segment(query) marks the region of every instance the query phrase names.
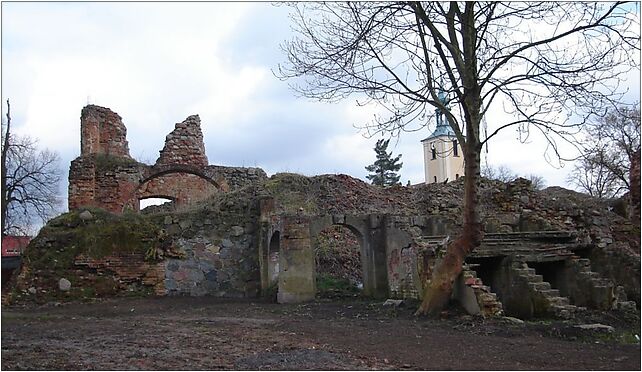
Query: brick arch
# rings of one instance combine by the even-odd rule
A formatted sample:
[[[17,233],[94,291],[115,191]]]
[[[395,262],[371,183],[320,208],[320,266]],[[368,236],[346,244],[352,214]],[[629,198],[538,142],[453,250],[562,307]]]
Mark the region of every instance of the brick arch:
[[[165,165],[156,165],[146,169],[139,184],[142,184],[153,179],[167,174],[176,173],[184,173],[196,175],[203,179],[208,181],[218,189],[221,189],[221,185],[215,180],[211,176],[207,175],[203,167],[186,164],[169,164]]]
[[[221,190],[218,182],[205,174],[200,167],[196,167],[187,165],[170,165],[168,166],[157,166],[149,168],[143,175],[123,206],[123,210],[130,209],[137,211],[140,209],[139,200],[155,197],[160,197],[170,199],[175,202],[176,207],[188,205],[203,200]]]

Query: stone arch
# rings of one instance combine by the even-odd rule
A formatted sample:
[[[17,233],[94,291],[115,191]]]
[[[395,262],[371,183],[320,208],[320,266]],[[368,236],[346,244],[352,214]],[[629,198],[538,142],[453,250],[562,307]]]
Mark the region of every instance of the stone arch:
[[[363,216],[336,215],[332,216],[325,216],[317,218],[311,221],[310,232],[311,243],[313,251],[316,250],[316,239],[322,230],[333,225],[337,225],[345,227],[353,233],[359,242],[363,284],[363,295],[373,297],[385,297],[388,293],[386,252],[386,241],[383,233],[380,217],[373,215]]]
[[[185,164],[171,164],[169,165],[156,165],[152,167],[148,168],[147,172],[143,175],[143,179],[139,182],[142,184],[151,180],[158,177],[173,173],[183,173],[192,174],[197,176],[207,181],[213,185],[219,190],[222,186],[215,180],[212,177],[208,176],[202,168],[191,165]]]
[[[146,172],[130,194],[122,210],[130,209],[136,211],[140,210],[140,200],[156,197],[166,198],[174,201],[176,207],[188,205],[207,198],[215,193],[220,191],[219,183],[215,180],[208,176],[201,170],[196,167],[179,165],[171,165],[173,166],[152,167]]]

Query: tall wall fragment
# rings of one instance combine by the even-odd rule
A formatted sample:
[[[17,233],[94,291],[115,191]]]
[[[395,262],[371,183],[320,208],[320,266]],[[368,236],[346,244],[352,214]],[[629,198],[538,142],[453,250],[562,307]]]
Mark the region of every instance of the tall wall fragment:
[[[138,210],[140,199],[155,197],[169,198],[174,201],[177,207],[198,202],[220,191],[229,191],[267,177],[263,170],[256,168],[243,168],[216,166],[209,166],[205,150],[199,115],[192,115],[182,122],[176,124],[175,128],[166,138],[165,144],[155,165],[151,166],[137,161],[130,156],[126,136],[127,130],[119,115],[107,108],[94,105],[89,105],[82,109],[81,120],[81,155],[70,163],[68,209],[73,210],[88,206],[102,208],[114,213],[121,213],[126,209]]]
[[[116,156],[130,157],[128,145],[126,138],[126,128],[122,121],[121,117],[116,113],[107,108],[94,105],[88,105],[82,109],[81,116],[81,156],[85,156],[93,154],[100,154]]]
[[[156,162],[157,165],[178,164],[184,164],[200,166],[208,166],[208,160],[206,155],[200,123],[200,117],[197,115],[192,115],[182,122],[175,125],[175,129],[167,135],[164,147],[160,152],[160,156]]]

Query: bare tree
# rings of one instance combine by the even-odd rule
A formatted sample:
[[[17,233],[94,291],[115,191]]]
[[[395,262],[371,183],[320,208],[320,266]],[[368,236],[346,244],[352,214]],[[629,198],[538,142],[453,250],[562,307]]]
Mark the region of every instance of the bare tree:
[[[437,314],[448,301],[454,280],[460,274],[464,258],[479,245],[483,236],[478,210],[478,188],[481,147],[506,127],[515,127],[525,141],[533,130],[544,135],[553,154],[559,156],[559,140],[572,141],[574,135],[587,118],[596,113],[602,113],[622,97],[617,87],[623,73],[638,67],[639,37],[637,19],[622,3],[565,3],[431,2],[359,3],[293,3],[292,17],[297,37],[283,45],[289,63],[279,67],[278,76],[291,80],[291,86],[304,96],[327,101],[339,100],[355,94],[360,104],[374,101],[386,109],[389,115],[378,117],[369,125],[370,133],[415,130],[424,128],[433,106],[439,115],[444,115],[462,147],[465,165],[463,228],[460,236],[450,243],[443,258],[436,264],[431,278],[424,286],[423,300],[417,314]],[[502,109],[511,115],[509,121],[492,123],[485,131],[481,120],[489,111]]]
[[[38,150],[36,141],[28,137],[15,136],[11,131],[11,121],[9,100],[7,100],[7,107],[6,122],[3,129],[1,176],[2,188],[1,206],[2,210],[2,235],[13,234],[20,234],[27,235],[35,219],[39,218],[44,222],[55,213],[60,202],[58,198],[58,187],[61,177],[59,166],[59,158],[57,154],[48,150]]]
[[[534,174],[530,174],[526,177],[531,183],[533,189],[536,190],[541,190],[545,188],[546,187],[546,183],[545,179],[541,176]]]
[[[596,118],[585,126],[587,135],[583,142],[584,147],[583,156],[576,164],[567,181],[593,196],[601,198],[609,198],[616,197],[631,189],[630,180],[630,168],[635,153],[640,150],[640,109],[639,104],[634,107],[621,106],[611,110],[604,116]]]
[[[514,180],[520,176],[508,167],[504,165],[501,165],[497,167],[488,165],[481,167],[481,176],[482,176],[488,179],[498,180],[505,183],[510,182]],[[539,190],[543,189],[546,185],[545,179],[541,176],[533,174],[530,174],[524,177],[529,180],[534,190]]]
[[[503,165],[495,167],[488,165],[481,168],[481,175],[486,178],[496,180],[503,182],[509,182],[513,180],[519,176],[508,167]]]

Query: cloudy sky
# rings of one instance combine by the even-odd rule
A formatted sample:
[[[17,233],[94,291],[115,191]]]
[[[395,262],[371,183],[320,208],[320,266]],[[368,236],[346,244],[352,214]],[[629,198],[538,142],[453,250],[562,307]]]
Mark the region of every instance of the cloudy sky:
[[[211,164],[234,166],[259,166],[270,175],[279,172],[295,172],[307,175],[343,173],[365,180],[365,167],[374,161],[373,144],[381,137],[367,138],[355,128],[371,121],[376,107],[357,108],[353,100],[330,104],[299,98],[271,72],[286,60],[278,45],[291,37],[287,7],[260,3],[15,3],[2,2],[2,109],[4,118],[7,97],[11,102],[12,124],[16,132],[38,138],[42,146],[56,151],[61,155],[65,181],[61,186],[61,195],[66,201],[67,173],[70,161],[80,154],[80,114],[82,107],[89,103],[107,107],[120,114],[127,128],[131,155],[142,162],[153,163],[174,125],[192,114],[200,114],[207,155]],[[528,144],[519,144],[515,131],[507,130],[491,142],[487,159],[494,166],[506,165],[518,174],[537,174],[544,177],[548,185],[565,186],[570,164],[558,170],[544,160],[544,147],[536,137]],[[391,142],[392,152],[403,155],[402,182],[424,182],[422,139],[429,135],[433,126],[418,132],[404,134]],[[639,101],[639,73],[631,75],[629,99]]]

